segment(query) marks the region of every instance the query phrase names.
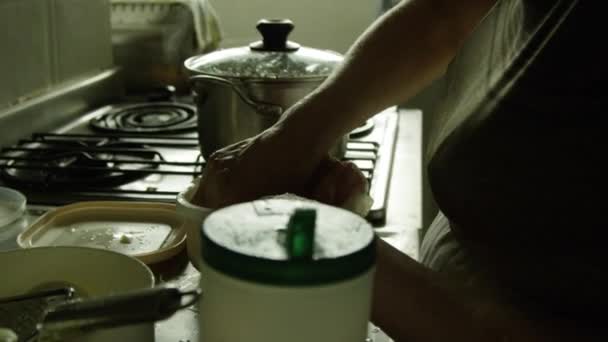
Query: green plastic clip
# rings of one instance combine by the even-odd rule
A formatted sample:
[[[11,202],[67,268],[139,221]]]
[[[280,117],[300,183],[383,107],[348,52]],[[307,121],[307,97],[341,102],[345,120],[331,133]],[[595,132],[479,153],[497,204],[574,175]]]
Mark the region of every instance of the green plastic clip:
[[[290,218],[287,228],[286,245],[288,254],[290,259],[312,259],[314,247],[316,220],[316,209],[301,208],[295,210],[295,211]]]

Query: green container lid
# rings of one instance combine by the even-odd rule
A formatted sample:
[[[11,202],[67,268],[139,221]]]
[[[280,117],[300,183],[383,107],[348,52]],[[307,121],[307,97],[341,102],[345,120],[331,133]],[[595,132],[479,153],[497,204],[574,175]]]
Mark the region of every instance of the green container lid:
[[[314,285],[337,282],[355,277],[370,269],[375,263],[375,235],[370,224],[362,218],[348,211],[319,203],[294,199],[275,198],[243,203],[224,208],[213,213],[204,221],[201,235],[202,243],[201,247],[203,260],[211,267],[229,276],[260,283],[297,286]]]

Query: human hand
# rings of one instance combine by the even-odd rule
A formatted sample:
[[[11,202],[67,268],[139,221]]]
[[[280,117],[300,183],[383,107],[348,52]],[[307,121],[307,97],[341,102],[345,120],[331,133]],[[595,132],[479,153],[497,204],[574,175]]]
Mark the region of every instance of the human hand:
[[[340,161],[327,156],[317,157],[296,145],[278,129],[272,128],[257,136],[242,141],[217,151],[209,158],[198,189],[193,198],[194,203],[206,207],[217,208],[236,203],[253,200],[265,196],[281,194],[289,192],[336,206],[351,208],[365,206],[370,202],[367,192],[368,186],[367,181],[354,164]]]
[[[318,165],[309,183],[310,187],[310,191],[301,195],[331,205],[347,209],[364,217],[372,206],[372,198],[368,195],[369,185],[367,180],[355,164],[348,162],[343,162],[331,157],[326,157]]]

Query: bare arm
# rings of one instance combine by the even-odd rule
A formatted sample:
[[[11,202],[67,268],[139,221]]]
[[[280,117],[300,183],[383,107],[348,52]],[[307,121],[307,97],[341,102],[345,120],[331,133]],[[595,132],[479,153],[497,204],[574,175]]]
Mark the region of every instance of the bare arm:
[[[530,320],[514,309],[477,289],[468,288],[460,284],[455,284],[448,279],[428,269],[383,241],[379,241],[377,265],[373,296],[372,321],[396,341],[421,342],[433,341],[476,342],[512,342],[600,341],[605,340],[605,336],[595,336],[586,331],[576,327],[576,322],[547,320],[543,322]]]
[[[346,55],[344,62],[318,89],[297,104],[288,109],[277,124],[256,136],[222,150],[210,158],[200,190],[195,194],[195,202],[213,207],[254,199],[264,195],[292,192],[309,194],[316,181],[315,172],[336,140],[382,109],[400,103],[418,92],[442,73],[465,39],[497,0],[405,0],[374,23],[357,41]]]
[[[304,135],[313,132],[318,132],[315,158],[329,149],[338,137],[356,127],[367,118],[387,107],[401,103],[417,93],[435,79],[441,75],[465,39],[497,0],[469,0],[465,1],[443,0],[405,0],[373,24],[355,43],[346,55],[343,65],[312,94],[291,109],[283,118],[280,124],[293,136],[300,138],[304,141],[310,142],[310,138]],[[307,144],[308,153],[311,146]]]

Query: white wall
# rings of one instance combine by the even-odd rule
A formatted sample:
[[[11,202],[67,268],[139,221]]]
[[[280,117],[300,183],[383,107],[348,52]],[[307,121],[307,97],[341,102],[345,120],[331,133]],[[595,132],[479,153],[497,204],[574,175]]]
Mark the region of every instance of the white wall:
[[[260,39],[255,27],[257,20],[264,18],[289,18],[294,22],[295,28],[289,39],[304,45],[316,48],[329,49],[344,53],[352,43],[378,15],[380,6],[381,0],[254,0],[212,0],[212,4],[217,11],[225,34],[223,46],[232,46],[245,44]]]
[[[112,66],[112,58],[110,34],[109,9],[107,0],[0,0],[0,110],[29,97],[41,94],[56,85],[95,71],[100,71]]]

